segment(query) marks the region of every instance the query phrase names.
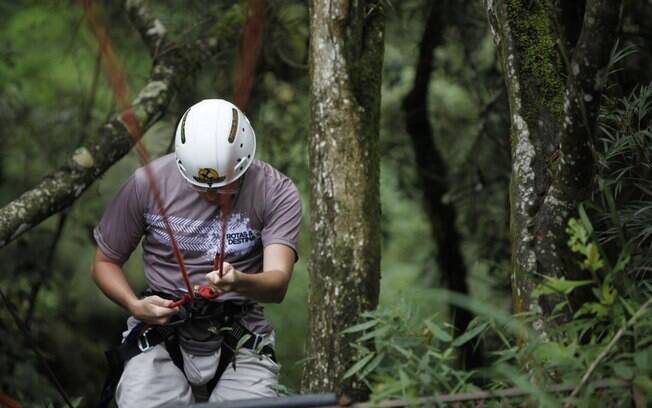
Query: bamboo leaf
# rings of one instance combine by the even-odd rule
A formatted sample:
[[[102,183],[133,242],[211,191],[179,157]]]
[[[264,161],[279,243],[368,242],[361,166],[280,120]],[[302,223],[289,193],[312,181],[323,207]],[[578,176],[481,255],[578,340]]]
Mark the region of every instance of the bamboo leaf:
[[[364,331],[378,324],[378,320],[369,320],[371,321],[364,322],[350,327],[342,331],[343,334],[352,333],[363,331]]]
[[[474,338],[482,333],[486,329],[490,322],[485,322],[465,332],[460,336],[453,341],[452,346],[455,347],[459,347],[463,345]]]
[[[426,320],[425,323],[428,329],[433,335],[436,338],[443,342],[450,342],[452,341],[452,337],[450,334],[430,320]]]
[[[371,353],[365,356],[345,372],[342,379],[346,379],[354,375],[363,369],[366,364],[374,357],[375,353],[371,351]]]

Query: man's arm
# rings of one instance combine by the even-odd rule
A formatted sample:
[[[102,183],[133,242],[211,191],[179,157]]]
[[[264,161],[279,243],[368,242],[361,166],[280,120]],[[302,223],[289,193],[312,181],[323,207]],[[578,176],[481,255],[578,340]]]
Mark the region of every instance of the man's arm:
[[[254,274],[249,274],[238,271],[230,264],[225,261],[223,269],[223,276],[220,280],[218,271],[213,271],[206,275],[210,287],[220,293],[232,291],[257,301],[265,303],[280,303],[285,297],[294,266],[295,253],[290,247],[280,244],[272,244],[264,247],[263,264],[263,272]]]
[[[160,325],[167,323],[170,317],[178,311],[178,307],[173,309],[167,307],[173,302],[156,296],[151,296],[141,299],[135,295],[126,278],[121,266],[113,260],[108,257],[99,249],[97,249],[92,269],[92,277],[97,285],[107,297],[128,311],[137,319],[148,323]]]

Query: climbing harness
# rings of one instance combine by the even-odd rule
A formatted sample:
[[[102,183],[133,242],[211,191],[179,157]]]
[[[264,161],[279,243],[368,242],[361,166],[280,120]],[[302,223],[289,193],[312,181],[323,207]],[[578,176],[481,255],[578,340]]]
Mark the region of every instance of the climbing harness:
[[[235,356],[239,348],[250,349],[261,355],[266,355],[276,362],[274,350],[272,346],[263,342],[265,336],[256,334],[247,329],[241,322],[241,318],[251,311],[253,304],[233,301],[214,302],[196,293],[192,302],[186,302],[181,304],[179,313],[166,325],[149,325],[141,322],[131,329],[120,346],[105,353],[110,366],[109,372],[105,380],[100,399],[99,407],[103,408],[108,406],[113,398],[115,390],[126,364],[130,359],[163,343],[173,362],[184,374],[183,359],[180,347],[180,329],[189,325],[198,325],[206,332],[205,328],[210,326],[214,329],[209,331],[214,338],[222,337],[219,362],[214,376],[206,385],[209,395],[230,363],[236,368]],[[172,298],[169,294],[147,290],[144,295],[148,296],[155,295],[166,298]]]

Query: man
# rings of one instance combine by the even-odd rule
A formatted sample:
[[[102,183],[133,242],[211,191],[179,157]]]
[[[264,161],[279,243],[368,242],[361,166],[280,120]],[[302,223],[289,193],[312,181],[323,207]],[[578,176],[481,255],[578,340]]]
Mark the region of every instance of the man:
[[[271,325],[265,320],[260,302],[281,302],[285,295],[297,255],[297,240],[301,219],[301,207],[298,192],[291,180],[266,163],[254,159],[256,142],[254,131],[243,113],[228,101],[212,99],[199,102],[186,111],[178,124],[175,137],[175,153],[151,162],[149,177],[145,168],[138,169],[112,200],[94,234],[98,246],[92,272],[94,280],[103,293],[130,313],[125,339],[116,354],[119,381],[115,395],[119,407],[156,407],[174,403],[186,404],[194,401],[192,387],[209,384],[210,401],[275,396],[279,368],[273,357],[274,336]],[[173,302],[186,294],[184,282],[163,217],[160,213],[150,182],[155,184],[193,286],[207,286],[220,296],[213,300],[203,300],[195,294],[197,300],[173,307]],[[121,268],[142,238],[145,277],[149,285],[149,295],[139,298],[129,285]],[[222,277],[214,266],[214,258],[219,255],[223,224],[226,228]]]

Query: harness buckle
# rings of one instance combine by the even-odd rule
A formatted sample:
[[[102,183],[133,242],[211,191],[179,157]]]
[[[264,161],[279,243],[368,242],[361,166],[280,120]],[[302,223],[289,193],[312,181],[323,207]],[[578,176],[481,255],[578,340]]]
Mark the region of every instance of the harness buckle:
[[[254,334],[254,340],[253,345],[251,349],[252,351],[257,352],[259,351],[258,348],[262,342],[264,340],[265,336],[257,334]]]
[[[150,344],[149,339],[147,335],[151,330],[151,328],[147,328],[138,338],[138,342],[137,342],[139,350],[142,352],[144,352],[148,350],[153,347]]]

